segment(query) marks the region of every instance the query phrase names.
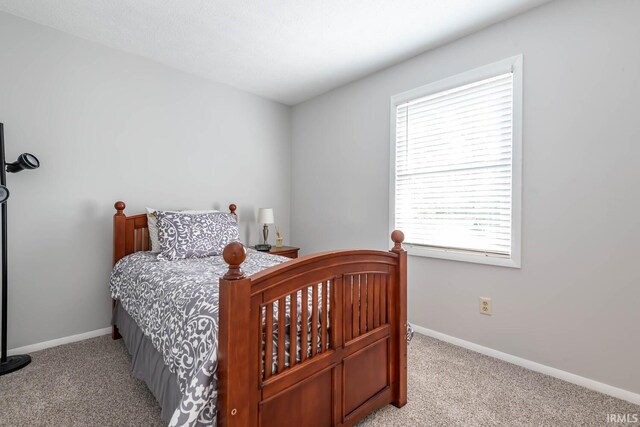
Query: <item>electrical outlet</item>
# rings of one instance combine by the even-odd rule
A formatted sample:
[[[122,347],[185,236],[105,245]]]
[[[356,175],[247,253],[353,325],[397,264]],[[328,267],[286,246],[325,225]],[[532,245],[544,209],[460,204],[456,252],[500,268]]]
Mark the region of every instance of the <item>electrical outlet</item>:
[[[480,297],[480,313],[486,315],[491,315],[492,313],[491,298],[484,297]]]

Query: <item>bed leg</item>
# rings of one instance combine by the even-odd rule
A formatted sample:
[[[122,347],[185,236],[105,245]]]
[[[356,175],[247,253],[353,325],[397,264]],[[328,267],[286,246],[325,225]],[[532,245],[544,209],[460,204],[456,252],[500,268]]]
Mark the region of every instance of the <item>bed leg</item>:
[[[119,333],[118,329],[116,325],[113,325],[112,328],[112,339],[115,340],[122,338],[122,337]],[[116,300],[114,299],[112,299],[112,314],[115,309],[116,305]]]
[[[112,339],[115,340],[121,339],[122,337],[119,333],[117,326],[113,325],[112,328]]]
[[[126,206],[124,202],[119,201],[114,204],[116,211],[113,220],[113,235],[114,239],[113,254],[113,265],[117,264],[117,261],[126,255],[125,236],[126,217],[124,213]],[[122,338],[118,330],[117,326],[113,325],[112,328],[112,339],[115,340]],[[116,300],[112,298],[112,314],[116,306]]]
[[[397,365],[393,367],[396,371],[397,384],[394,393],[393,405],[397,407],[403,407],[407,402],[407,299],[407,252],[403,249],[402,244],[404,240],[404,235],[400,230],[395,230],[391,236],[395,246],[390,250],[398,255],[397,278],[397,292],[394,299],[394,318],[395,326],[392,334],[396,336],[395,341],[397,345],[396,349]]]

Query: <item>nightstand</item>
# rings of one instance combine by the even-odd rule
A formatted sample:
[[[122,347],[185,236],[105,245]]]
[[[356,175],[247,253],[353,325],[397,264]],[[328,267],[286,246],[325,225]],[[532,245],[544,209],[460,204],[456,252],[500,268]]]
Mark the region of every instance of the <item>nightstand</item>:
[[[272,246],[271,251],[270,249],[267,253],[271,254],[278,255],[294,259],[298,257],[298,253],[300,249],[300,248],[297,247],[285,246],[280,247]]]

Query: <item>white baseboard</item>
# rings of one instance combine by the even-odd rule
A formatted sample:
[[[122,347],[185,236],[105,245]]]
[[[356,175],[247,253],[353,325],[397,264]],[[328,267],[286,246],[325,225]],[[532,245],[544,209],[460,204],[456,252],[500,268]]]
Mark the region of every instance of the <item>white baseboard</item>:
[[[79,334],[42,342],[8,350],[8,355],[30,353],[45,349],[79,341],[104,335],[111,333],[112,329],[111,327],[104,328]]]
[[[547,375],[599,392],[608,395],[639,405],[640,405],[640,394],[619,388],[561,370],[493,349],[451,336],[426,328],[420,326],[412,323],[414,331],[460,347],[464,348],[492,357]]]

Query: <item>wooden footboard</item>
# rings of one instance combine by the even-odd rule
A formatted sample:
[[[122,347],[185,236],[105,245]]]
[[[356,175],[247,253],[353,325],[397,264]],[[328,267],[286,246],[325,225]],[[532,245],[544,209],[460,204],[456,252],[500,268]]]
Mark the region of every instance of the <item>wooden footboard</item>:
[[[246,278],[240,267],[247,254],[242,244],[234,242],[225,248],[223,256],[229,267],[228,273],[220,280],[220,303],[218,364],[218,426],[351,426],[371,412],[389,403],[401,407],[407,402],[406,327],[406,252],[402,249],[403,232],[393,231],[394,248],[389,252],[361,250],[337,251],[308,256],[279,265]],[[291,319],[311,319],[286,323],[285,312],[289,313]],[[290,339],[291,345],[287,350],[285,339],[286,335],[300,339]],[[307,306],[308,297],[314,302]],[[277,336],[273,341],[268,337]]]

